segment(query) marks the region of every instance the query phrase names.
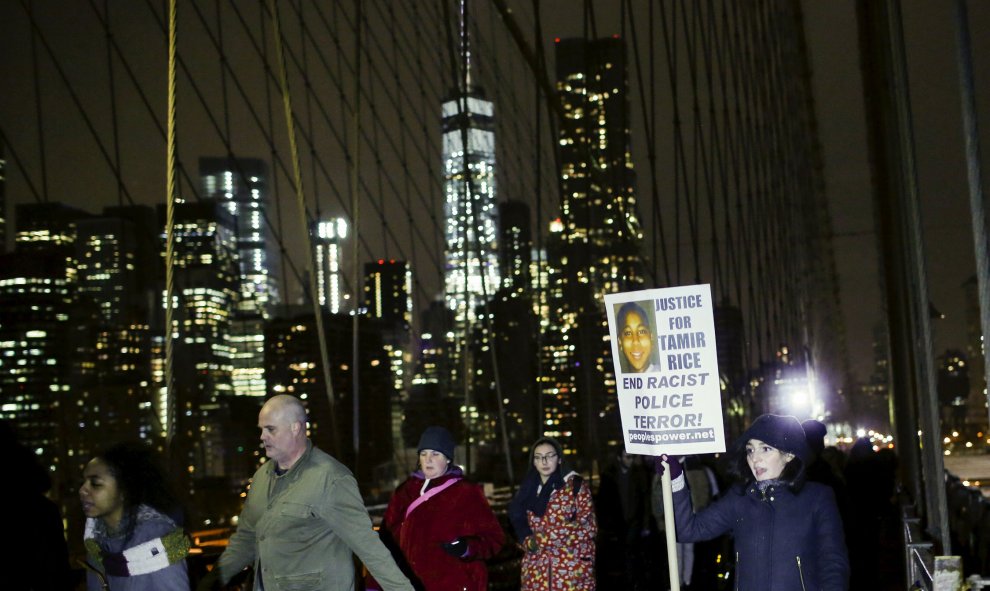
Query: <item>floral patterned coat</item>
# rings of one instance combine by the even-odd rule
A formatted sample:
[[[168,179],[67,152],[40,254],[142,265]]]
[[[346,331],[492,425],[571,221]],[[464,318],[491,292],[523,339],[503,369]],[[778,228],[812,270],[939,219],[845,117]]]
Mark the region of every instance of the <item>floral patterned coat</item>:
[[[575,493],[573,480],[579,476],[572,472],[565,480],[565,486],[555,491],[550,497],[545,514],[541,518],[528,511],[528,523],[533,532],[534,541],[529,539],[523,541],[524,548],[535,548],[535,551],[527,550],[522,563],[522,591],[553,591],[564,590],[595,591],[594,563],[597,528],[591,493],[587,482],[582,481]]]

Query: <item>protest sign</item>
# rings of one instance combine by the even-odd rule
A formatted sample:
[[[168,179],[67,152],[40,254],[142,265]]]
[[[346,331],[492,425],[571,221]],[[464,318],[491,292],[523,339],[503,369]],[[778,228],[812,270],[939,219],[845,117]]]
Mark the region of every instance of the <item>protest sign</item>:
[[[626,452],[635,454],[656,455],[663,453],[682,455],[723,452],[725,447],[712,301],[709,285],[703,284],[605,295],[620,412]]]

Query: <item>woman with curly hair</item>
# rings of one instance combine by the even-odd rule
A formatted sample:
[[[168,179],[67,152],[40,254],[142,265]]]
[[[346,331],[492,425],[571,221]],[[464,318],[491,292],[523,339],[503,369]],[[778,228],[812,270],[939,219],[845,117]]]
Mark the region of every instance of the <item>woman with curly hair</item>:
[[[98,591],[108,588],[114,591],[186,591],[190,589],[185,558],[189,550],[189,541],[181,526],[177,525],[179,507],[167,484],[164,473],[150,448],[140,443],[122,443],[111,447],[91,460],[85,467],[79,494],[86,521],[84,539],[90,571],[87,575],[87,590]]]

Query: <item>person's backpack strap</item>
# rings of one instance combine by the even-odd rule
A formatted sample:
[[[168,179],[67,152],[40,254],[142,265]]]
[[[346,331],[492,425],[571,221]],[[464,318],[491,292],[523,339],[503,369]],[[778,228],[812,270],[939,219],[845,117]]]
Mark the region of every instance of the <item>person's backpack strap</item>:
[[[404,518],[408,517],[411,512],[421,504],[430,498],[452,486],[463,479],[460,478],[451,478],[450,480],[440,485],[428,490],[423,494],[415,499],[408,507],[405,513]]]
[[[576,520],[577,512],[577,497],[584,479],[579,475],[575,475],[572,479],[572,511],[568,517],[568,521],[572,522]]]

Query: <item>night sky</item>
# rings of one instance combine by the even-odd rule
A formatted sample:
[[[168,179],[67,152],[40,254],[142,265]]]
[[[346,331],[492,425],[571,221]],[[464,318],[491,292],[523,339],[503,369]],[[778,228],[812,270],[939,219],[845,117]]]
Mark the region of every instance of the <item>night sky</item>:
[[[804,8],[821,140],[850,361],[856,378],[865,379],[870,371],[873,326],[881,317],[877,262],[853,1],[805,1]],[[904,31],[910,71],[920,194],[925,231],[930,291],[933,303],[946,317],[934,326],[936,355],[949,347],[965,347],[962,283],[975,272],[962,135],[952,1],[911,0],[903,3]],[[94,212],[117,201],[114,181],[39,43],[50,197]],[[109,134],[109,104],[106,98],[106,50],[103,35],[87,1],[34,1],[36,17],[103,134]],[[28,22],[20,2],[3,2],[0,13],[0,126],[27,165],[33,182],[39,184],[37,128]],[[116,70],[122,158],[128,189],[139,203],[161,202],[164,183],[164,153],[137,94],[128,90],[124,72]],[[110,2],[115,37],[127,50],[160,118],[164,118],[164,53],[160,35],[144,2]],[[969,10],[985,165],[990,144],[990,66],[990,3],[969,1]],[[580,36],[581,13],[574,0],[543,0],[543,27],[549,52],[553,37]],[[13,204],[34,200],[8,149],[8,213],[13,214]],[[599,37],[619,32],[616,1],[595,3]],[[180,50],[191,56],[206,49],[206,40],[188,24],[180,33]],[[209,124],[189,107],[180,134],[180,143]],[[208,139],[185,157],[222,154],[222,144]],[[639,171],[646,171],[645,150],[634,126],[633,156]],[[234,127],[242,144],[259,141],[249,131],[236,129],[244,114],[234,114]],[[330,177],[346,179],[346,164],[331,158]],[[372,221],[361,232],[370,236],[382,234]],[[212,65],[192,64],[208,80]],[[422,276],[423,285],[437,286],[438,276]],[[284,128],[280,103],[275,105],[276,124]],[[179,106],[195,102],[185,87]],[[508,56],[502,64],[507,69],[523,67]],[[249,50],[242,48],[233,60],[250,60]],[[510,2],[520,12],[529,11],[529,2]],[[233,46],[236,25],[224,23]],[[243,2],[250,14],[257,16],[256,4]],[[382,253],[397,251],[386,239]],[[439,105],[429,116],[439,118]],[[284,199],[292,196],[283,184]],[[351,40],[341,39],[349,52]],[[195,172],[194,159],[186,163]]]

